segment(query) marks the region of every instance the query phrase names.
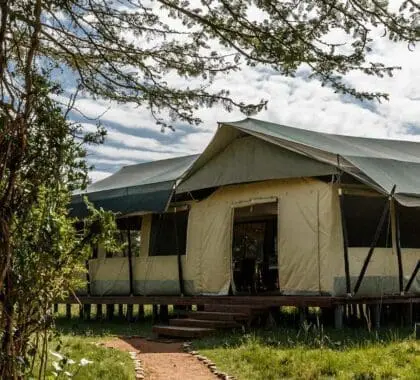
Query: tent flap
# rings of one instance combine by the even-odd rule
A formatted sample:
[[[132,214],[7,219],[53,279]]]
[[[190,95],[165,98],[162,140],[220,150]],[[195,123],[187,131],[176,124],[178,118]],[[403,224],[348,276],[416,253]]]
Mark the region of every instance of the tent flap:
[[[345,158],[380,186],[389,194],[395,184],[397,186],[395,191],[397,200],[404,204],[415,206],[420,205],[420,163],[406,162],[391,159],[373,158],[346,156]]]
[[[222,125],[239,129],[243,132],[251,134],[271,143],[331,165],[337,165],[337,157],[342,157],[348,165],[342,169],[358,179],[364,178],[366,183],[379,190],[389,194],[393,186],[396,185],[396,200],[405,206],[420,207],[420,144],[416,142],[397,140],[367,138],[323,133],[280,125],[249,118],[237,122],[222,123]]]
[[[82,217],[87,215],[87,209],[83,199],[86,195],[88,200],[93,203],[96,208],[100,208],[117,213],[126,214],[137,212],[161,212],[165,211],[167,205],[172,195],[175,181],[169,181],[167,182],[112,190],[108,190],[99,192],[74,195],[70,207],[72,216]]]
[[[229,184],[253,182],[272,179],[311,177],[332,174],[337,172],[335,167],[301,155],[291,151],[269,143],[250,135],[235,140],[188,179],[181,183],[177,190],[178,193],[206,188],[216,187]]]
[[[101,207],[107,210],[124,214],[139,212],[164,212],[171,199],[176,182],[180,179],[198,157],[197,155],[193,155],[127,166],[110,176],[89,186],[85,192],[74,193],[70,207],[72,216],[83,217],[87,215],[87,210],[82,197],[86,196],[97,208]]]

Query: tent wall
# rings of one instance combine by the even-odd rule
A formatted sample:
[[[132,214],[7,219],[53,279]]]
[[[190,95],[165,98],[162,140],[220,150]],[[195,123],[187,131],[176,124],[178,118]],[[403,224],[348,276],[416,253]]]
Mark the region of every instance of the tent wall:
[[[132,257],[134,294],[151,295],[179,295],[179,285],[177,261],[177,256],[149,256],[149,246],[152,214],[143,216],[142,224],[140,253],[138,257]],[[102,249],[100,249],[98,254],[99,258],[95,259],[89,261],[89,271],[91,282],[91,295],[125,295],[129,294],[129,274],[128,257],[118,257],[106,258]],[[184,285],[185,289],[188,293],[192,293],[192,282],[188,280],[188,272],[185,255],[181,258],[184,271]]]
[[[358,291],[357,296],[370,296],[393,295],[400,294],[397,248],[397,237],[394,202],[390,208],[391,220],[385,221],[386,225],[390,223],[389,240],[388,242],[392,247],[387,248],[382,245],[375,247],[373,254],[368,264],[367,269]],[[369,251],[370,247],[356,247],[348,248],[349,256],[349,262],[351,289],[353,290],[358,279],[364,263]],[[418,248],[401,248],[401,254],[403,270],[403,283],[404,289],[420,257],[420,247]],[[333,294],[339,296],[346,295],[346,282],[343,270],[334,278]],[[351,207],[364,207],[366,213],[370,211],[374,213],[379,220],[379,214],[365,202],[362,203],[353,203]],[[409,290],[410,293],[420,293],[420,276],[416,277]],[[356,231],[362,235],[361,228],[371,229],[360,220]],[[374,223],[369,216],[362,213],[369,223]],[[384,204],[388,201],[382,197],[379,201]],[[364,198],[372,203],[375,198]],[[372,227],[376,228],[376,224],[372,224]]]
[[[186,267],[194,281],[194,291],[198,294],[228,294],[231,277],[232,221],[234,207],[238,207],[255,202],[270,202],[277,197],[279,210],[278,227],[278,253],[280,288],[285,294],[316,293],[323,291],[332,291],[334,271],[341,265],[341,232],[339,228],[336,196],[336,192],[333,186],[313,179],[296,179],[292,180],[275,180],[243,185],[222,187],[205,200],[194,204],[190,212],[186,263]]]
[[[357,295],[360,296],[378,296],[390,294],[399,294],[398,262],[396,253],[394,253],[392,248],[376,248],[371,259]],[[351,283],[353,289],[357,280],[370,247],[355,247],[349,249]],[[402,256],[404,279],[404,286],[406,285],[420,257],[420,249],[409,249],[402,249]],[[345,282],[345,277],[342,275],[334,278],[334,295],[346,295]],[[418,275],[410,288],[410,293],[420,293],[420,279]]]
[[[340,211],[336,186],[313,179],[294,179],[290,180],[273,180],[249,184],[233,185],[220,188],[207,198],[190,204],[187,238],[187,254],[182,256],[184,286],[186,294],[204,294],[223,295],[228,294],[231,278],[231,260],[233,217],[235,207],[278,200],[278,255],[280,290],[285,294],[325,294],[346,295]],[[176,255],[166,256],[148,256],[152,214],[143,216],[139,257],[132,257],[134,288],[135,294],[150,295],[179,295],[179,281]],[[90,261],[91,294],[96,295],[129,295],[128,257],[106,258],[103,251],[99,249],[98,258]],[[383,294],[398,294],[398,274],[397,257],[391,248],[376,248],[358,294],[376,296]],[[351,283],[354,288],[369,247],[351,247],[349,252]],[[420,249],[401,249],[406,284],[420,256]],[[420,292],[420,282],[418,278],[412,285],[411,292]]]
[[[91,295],[125,295],[129,294],[129,275],[128,258],[124,257],[116,257],[112,258],[101,258],[89,260],[89,272],[91,284]]]
[[[278,255],[280,288],[286,294],[306,294],[332,291],[334,275],[342,263],[340,232],[338,220],[338,206],[335,186],[312,179],[295,179],[293,180],[274,180],[250,184],[234,185],[220,188],[207,199],[190,204],[187,238],[187,253],[182,259],[185,290],[187,294],[211,294],[224,295],[228,293],[231,280],[231,261],[233,214],[233,208],[255,203],[278,201],[279,214],[278,223]],[[149,241],[152,215],[145,215],[143,219],[140,255],[132,258],[133,264],[134,290],[136,294],[153,295],[162,295],[179,294],[179,282],[176,256],[149,256]],[[98,259],[90,260],[91,293],[95,295],[128,294],[129,288],[128,258],[104,258],[101,251]]]

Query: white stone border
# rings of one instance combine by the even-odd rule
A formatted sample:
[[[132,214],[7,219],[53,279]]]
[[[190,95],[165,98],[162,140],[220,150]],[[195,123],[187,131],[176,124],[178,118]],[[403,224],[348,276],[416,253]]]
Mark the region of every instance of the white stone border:
[[[129,354],[131,358],[134,362],[135,370],[135,379],[138,380],[142,380],[145,378],[145,374],[144,369],[142,365],[141,361],[139,357],[139,352],[134,351],[130,351]]]
[[[206,357],[200,354],[199,352],[192,349],[192,343],[190,342],[184,342],[182,346],[184,351],[190,354],[195,357],[205,365],[206,365],[213,374],[219,378],[223,380],[236,380],[236,378],[225,373],[221,371],[216,367],[215,363]]]

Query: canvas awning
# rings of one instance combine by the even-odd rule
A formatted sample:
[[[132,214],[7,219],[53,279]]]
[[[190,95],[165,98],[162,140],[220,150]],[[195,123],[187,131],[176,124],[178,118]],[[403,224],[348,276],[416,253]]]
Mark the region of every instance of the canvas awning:
[[[102,207],[107,210],[117,212],[124,215],[141,212],[162,212],[166,210],[171,198],[176,184],[198,156],[196,155],[186,156],[128,166],[124,167],[114,174],[89,186],[86,191],[74,194],[70,207],[72,216],[82,217],[87,214],[87,210],[82,197],[87,196],[90,201],[98,208]]]
[[[274,179],[279,179],[322,176],[337,173],[337,169],[333,166],[294,152],[249,135],[244,135],[236,139],[223,149],[223,151],[211,158],[204,166],[188,179],[181,183],[176,190],[178,193],[233,184],[253,182]]]
[[[398,140],[378,139],[347,136],[323,133],[290,127],[249,118],[236,122],[224,122],[219,124],[219,128],[212,141],[190,169],[178,191],[195,189],[201,185],[199,179],[206,167],[213,165],[218,155],[226,154],[229,146],[236,139],[240,138],[244,135],[253,136],[268,143],[273,144],[313,160],[304,163],[305,169],[316,168],[313,162],[323,163],[335,168],[342,170],[357,178],[368,185],[385,194],[389,194],[393,186],[396,185],[395,198],[404,205],[420,207],[420,143]],[[274,161],[266,161],[264,156],[260,156],[261,165],[273,165]],[[296,172],[298,177],[302,168],[301,164]],[[206,176],[212,176],[211,172],[207,169]],[[224,178],[224,182],[228,183],[229,179]],[[224,165],[217,165],[220,169]]]

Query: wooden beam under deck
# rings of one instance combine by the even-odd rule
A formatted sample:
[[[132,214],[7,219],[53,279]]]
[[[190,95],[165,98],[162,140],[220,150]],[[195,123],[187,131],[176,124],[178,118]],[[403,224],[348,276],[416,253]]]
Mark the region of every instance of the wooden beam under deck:
[[[308,307],[323,307],[328,308],[336,305],[351,304],[379,304],[420,303],[420,295],[393,295],[378,297],[344,297],[296,295],[290,296],[281,295],[271,296],[256,295],[248,296],[134,296],[89,296],[83,295],[78,297],[71,297],[66,300],[59,302],[70,304],[133,304],[146,305],[150,304],[159,305],[194,305],[211,304],[254,305],[257,307],[285,306]]]

